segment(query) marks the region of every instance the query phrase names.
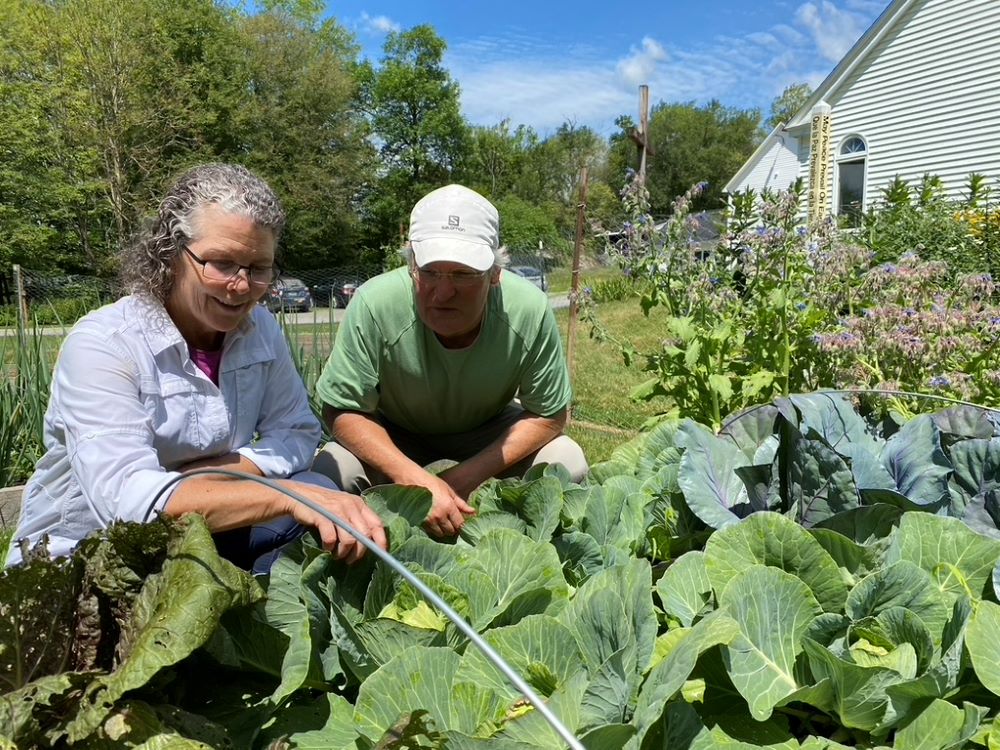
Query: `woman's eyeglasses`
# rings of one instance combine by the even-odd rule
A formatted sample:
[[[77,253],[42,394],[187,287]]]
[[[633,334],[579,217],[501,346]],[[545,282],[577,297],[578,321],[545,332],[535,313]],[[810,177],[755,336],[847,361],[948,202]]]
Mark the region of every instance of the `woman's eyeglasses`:
[[[439,272],[428,269],[418,268],[412,270],[413,275],[421,284],[428,285],[435,285],[447,279],[453,286],[461,288],[474,286],[485,278],[489,271],[477,272]]]
[[[280,275],[280,269],[277,265],[267,266],[252,266],[242,265],[232,261],[220,260],[205,260],[199,257],[184,244],[183,249],[195,262],[201,266],[204,279],[215,281],[229,281],[238,275],[241,271],[246,270],[249,283],[258,286],[268,286]]]

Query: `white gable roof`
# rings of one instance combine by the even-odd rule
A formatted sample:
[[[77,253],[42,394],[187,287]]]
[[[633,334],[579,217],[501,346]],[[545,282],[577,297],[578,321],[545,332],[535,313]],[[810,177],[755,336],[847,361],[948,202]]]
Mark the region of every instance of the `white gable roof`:
[[[940,176],[950,198],[963,196],[968,175],[974,171],[985,174],[994,188],[1000,184],[1000,0],[893,0],[785,126],[775,129],[724,188],[730,194],[748,188],[784,188],[791,182],[784,173],[779,180],[768,182],[780,161],[786,173],[792,152],[798,156],[798,176],[809,181],[809,138],[812,109],[821,101],[832,106],[832,129],[828,156],[833,162],[826,187],[834,199],[831,209],[837,211],[840,149],[859,138],[865,143],[863,209],[877,201],[881,190],[897,175],[912,185],[928,172]],[[845,163],[854,158],[845,152]]]
[[[799,110],[791,117],[786,125],[789,129],[804,125],[809,126],[811,109],[822,100],[832,102],[836,97],[841,87],[851,80],[851,76],[867,57],[900,19],[904,18],[909,7],[920,0],[894,0],[874,22],[812,94]]]

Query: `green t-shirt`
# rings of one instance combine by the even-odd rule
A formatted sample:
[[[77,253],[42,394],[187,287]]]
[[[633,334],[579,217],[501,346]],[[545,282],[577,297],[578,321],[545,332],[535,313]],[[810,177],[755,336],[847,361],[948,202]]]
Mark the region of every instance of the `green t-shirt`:
[[[516,274],[502,271],[500,285],[491,287],[480,335],[470,347],[457,350],[445,348],[419,318],[416,306],[414,284],[405,266],[373,278],[361,286],[350,303],[338,332],[334,348],[315,387],[321,400],[335,408],[382,415],[391,422],[418,434],[451,434],[474,429],[500,413],[516,394],[525,410],[543,416],[550,416],[569,406],[572,394],[556,322],[545,294]]]

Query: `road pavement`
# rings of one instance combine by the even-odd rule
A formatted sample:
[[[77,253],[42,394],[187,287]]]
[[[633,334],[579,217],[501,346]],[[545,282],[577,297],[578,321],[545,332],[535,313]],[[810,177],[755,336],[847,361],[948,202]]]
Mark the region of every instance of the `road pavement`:
[[[284,322],[296,325],[327,325],[332,319],[333,323],[339,324],[343,318],[345,310],[341,308],[331,308],[319,307],[309,312],[286,312],[282,314]],[[548,294],[552,309],[568,308],[568,295],[564,292]],[[45,335],[61,335],[66,333],[71,326],[47,326],[37,329],[38,333]],[[0,326],[0,338],[11,337],[16,337],[16,328]]]
[[[318,307],[309,312],[282,312],[284,322],[296,325],[325,325],[331,321],[338,324],[342,321],[345,311],[341,308],[334,308]],[[548,294],[550,302],[553,309],[567,308],[569,304],[567,293],[561,292]]]

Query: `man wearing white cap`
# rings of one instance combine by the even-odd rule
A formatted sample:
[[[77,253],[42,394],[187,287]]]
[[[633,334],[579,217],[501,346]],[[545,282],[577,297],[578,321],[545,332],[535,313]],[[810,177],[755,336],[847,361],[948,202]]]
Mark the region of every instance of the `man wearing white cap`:
[[[343,489],[356,492],[372,484],[388,482],[428,487],[434,498],[426,526],[433,535],[448,536],[457,533],[474,510],[467,502],[473,490],[490,477],[519,475],[534,463],[562,463],[576,482],[581,480],[589,468],[579,446],[562,433],[571,396],[568,373],[556,324],[545,294],[517,275],[501,272],[507,255],[499,240],[499,216],[493,205],[479,194],[460,185],[449,185],[427,194],[411,212],[406,266],[377,276],[360,287],[348,307],[333,350],[315,389],[324,403],[324,417],[334,438],[317,457],[313,468],[332,477]],[[436,476],[423,468],[442,458],[459,462]]]

